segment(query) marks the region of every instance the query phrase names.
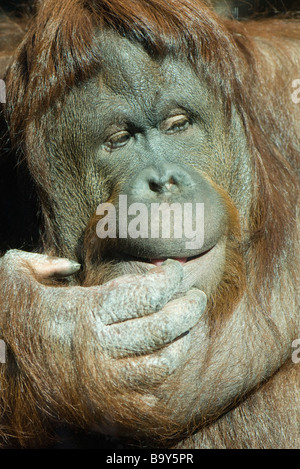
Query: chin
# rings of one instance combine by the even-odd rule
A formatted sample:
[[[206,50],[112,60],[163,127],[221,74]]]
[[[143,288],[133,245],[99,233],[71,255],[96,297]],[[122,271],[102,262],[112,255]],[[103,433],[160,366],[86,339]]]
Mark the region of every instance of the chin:
[[[110,249],[106,255],[98,256],[92,255],[92,261],[89,261],[84,280],[84,286],[99,285],[111,280],[122,275],[141,275],[146,273],[150,270],[161,266],[168,259],[172,259],[180,263],[183,269],[183,280],[174,298],[178,297],[192,288],[196,288],[205,292],[207,296],[211,296],[216,290],[223,276],[225,266],[228,241],[223,236],[217,243],[207,249],[203,250],[197,254],[188,257],[186,252],[180,252],[176,255],[171,255],[159,253],[159,256],[153,256],[153,251],[147,255],[143,250],[143,257],[137,257],[131,254]]]

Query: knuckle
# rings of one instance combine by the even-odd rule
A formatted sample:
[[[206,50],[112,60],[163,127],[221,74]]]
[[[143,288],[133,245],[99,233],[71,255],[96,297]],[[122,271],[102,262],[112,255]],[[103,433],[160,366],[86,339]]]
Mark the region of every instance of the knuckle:
[[[146,275],[147,280],[157,283],[158,281],[162,282],[164,278],[170,286],[174,284],[178,285],[182,281],[184,276],[184,272],[183,268],[179,262],[172,259],[167,259],[161,266],[151,269]]]

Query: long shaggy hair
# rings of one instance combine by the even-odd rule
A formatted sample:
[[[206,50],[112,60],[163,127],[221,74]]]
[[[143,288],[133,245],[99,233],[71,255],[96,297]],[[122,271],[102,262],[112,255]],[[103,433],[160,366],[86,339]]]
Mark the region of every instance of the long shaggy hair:
[[[101,45],[97,39],[97,31],[111,29],[141,43],[152,54],[159,57],[169,54],[184,54],[199,73],[205,72],[207,80],[216,88],[221,89],[229,113],[232,103],[241,114],[248,138],[249,146],[253,157],[254,185],[253,207],[251,211],[251,242],[248,248],[253,251],[257,285],[261,285],[266,276],[270,279],[280,263],[283,248],[288,249],[295,232],[295,212],[298,188],[295,172],[296,161],[299,156],[299,133],[291,121],[294,113],[292,100],[277,90],[286,88],[298,71],[297,53],[298,45],[293,39],[299,39],[299,21],[271,21],[269,28],[266,20],[262,28],[259,22],[239,23],[220,19],[203,1],[151,0],[128,1],[114,0],[90,1],[76,0],[62,1],[46,0],[42,5],[17,53],[13,64],[7,76],[8,102],[6,113],[12,139],[17,148],[22,147],[30,166],[31,154],[26,152],[26,135],[29,126],[39,132],[41,124],[40,117],[46,113],[49,107],[59,107],[70,89],[99,71],[101,60]],[[276,46],[276,56],[269,62],[253,39],[256,35]],[[273,76],[276,70],[281,70],[280,76]]]
[[[253,194],[247,244],[240,246],[238,256],[233,248],[229,265],[239,264],[242,255],[243,262],[230,277],[245,271],[247,283],[236,281],[242,293],[246,287],[253,310],[263,311],[266,317],[270,309],[269,301],[272,285],[279,279],[282,262],[290,262],[290,274],[296,276],[295,256],[296,210],[298,195],[297,162],[299,158],[300,134],[294,104],[290,98],[292,81],[299,73],[300,24],[295,20],[277,20],[240,23],[219,18],[203,0],[45,0],[41,5],[15,55],[14,61],[6,76],[7,100],[5,115],[13,146],[26,161],[37,184],[43,202],[43,185],[47,179],[45,165],[46,153],[41,150],[38,163],[30,149],[38,146],[39,138],[47,131],[44,117],[50,108],[59,112],[70,89],[99,72],[102,54],[98,31],[112,30],[141,44],[154,57],[185,55],[196,72],[204,76],[212,88],[222,94],[225,112],[230,116],[233,105],[242,119],[252,160],[253,182]],[[90,390],[89,401],[97,405],[99,397],[107,395],[107,413],[117,422],[126,423],[129,429],[141,429],[147,434],[147,426],[152,437],[157,427],[159,439],[169,439],[184,431],[165,416],[163,408],[155,407],[151,416],[143,411],[145,404],[137,392],[134,408],[130,399],[124,400],[120,406],[114,383],[118,380],[118,376],[106,376],[102,389]],[[7,433],[12,432],[22,441],[26,433],[41,431],[42,421],[37,408],[43,405],[43,396],[37,394],[29,396],[14,396],[15,409],[13,413],[14,427],[8,427]],[[74,391],[74,396],[65,398],[65,406],[68,410],[61,416],[67,421],[93,422],[95,417],[87,406],[80,402],[80,395]],[[220,297],[214,299],[218,311],[231,299],[230,308],[239,296],[230,289],[228,279],[224,279]],[[46,226],[50,225],[51,208],[44,204],[44,214]],[[62,412],[49,396],[49,404],[59,416]],[[37,379],[48,380],[42,370],[36,370]],[[97,379],[93,376],[85,376],[84,369],[81,373],[82,381]],[[57,372],[64,383],[65,370],[62,366]],[[84,355],[84,345],[76,359],[79,370],[80,354]],[[32,416],[32,425],[25,420],[28,415]],[[295,280],[290,289],[290,294],[294,294]],[[15,353],[22,355],[23,351],[16,348]],[[9,387],[9,377],[5,381]]]

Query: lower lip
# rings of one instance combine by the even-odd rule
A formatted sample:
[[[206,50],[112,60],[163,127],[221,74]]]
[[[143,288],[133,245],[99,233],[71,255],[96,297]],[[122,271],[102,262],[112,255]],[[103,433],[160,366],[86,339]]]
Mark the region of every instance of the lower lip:
[[[128,261],[131,261],[141,263],[148,266],[152,265],[157,267],[162,265],[167,259],[171,259],[175,260],[179,262],[183,265],[187,264],[188,265],[193,263],[201,258],[206,258],[207,256],[206,255],[210,254],[210,252],[215,250],[217,246],[217,244],[203,252],[197,255],[195,255],[191,257],[176,257],[154,258],[150,259],[133,257],[132,255],[126,255]],[[121,259],[124,255],[124,253],[119,255]]]
[[[223,274],[223,270],[225,255],[226,239],[223,239],[206,251],[191,257],[174,257],[170,256],[169,259],[177,260],[182,265],[183,271],[183,279],[181,284],[178,288],[176,295],[181,295],[193,287],[202,290],[206,293],[210,291],[210,286],[207,279],[209,272],[212,270],[216,276],[216,282]],[[134,258],[133,256],[127,255],[127,259],[124,259],[124,253],[120,255],[119,262],[126,264],[128,262],[133,264],[131,268],[133,273],[143,274],[154,268],[158,268],[169,258],[154,258],[150,259],[142,258]],[[130,266],[127,266],[124,273],[130,273]],[[138,270],[137,268],[134,264],[139,265]]]
[[[192,257],[171,257],[171,259],[175,260],[181,263],[182,264],[184,264],[192,262],[204,256],[214,249],[215,246],[214,246],[209,249],[205,251],[200,254],[196,255]],[[158,266],[162,265],[165,261],[167,259],[152,259],[148,262],[151,264]]]
[[[150,262],[151,263],[156,266],[158,266],[162,265],[165,260],[166,259],[151,259]],[[188,258],[172,258],[175,260],[181,263],[181,264],[185,264],[186,263]]]

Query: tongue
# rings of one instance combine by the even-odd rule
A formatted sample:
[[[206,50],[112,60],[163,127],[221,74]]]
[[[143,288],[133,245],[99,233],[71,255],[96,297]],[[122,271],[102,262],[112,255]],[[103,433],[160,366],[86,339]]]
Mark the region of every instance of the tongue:
[[[155,265],[155,266],[159,266],[163,264],[162,263],[166,260],[164,259],[151,259],[151,263]],[[185,258],[172,258],[177,261],[178,261],[182,264],[184,264],[187,260],[186,256]]]

